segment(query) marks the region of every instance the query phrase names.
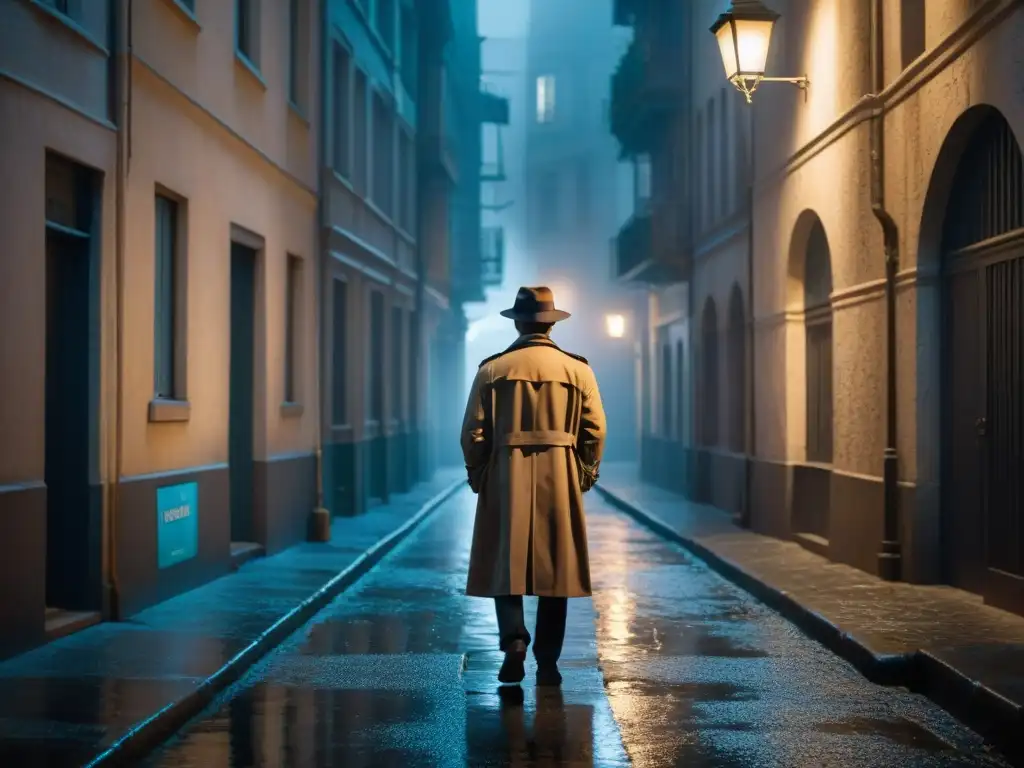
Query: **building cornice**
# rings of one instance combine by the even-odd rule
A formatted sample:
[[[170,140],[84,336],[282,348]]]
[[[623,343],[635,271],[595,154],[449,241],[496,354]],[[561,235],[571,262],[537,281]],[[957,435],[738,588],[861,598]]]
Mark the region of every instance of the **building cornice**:
[[[982,4],[959,26],[935,46],[916,59],[879,94],[865,94],[824,129],[792,153],[776,172],[767,174],[756,182],[757,187],[777,182],[780,177],[793,173],[851,131],[878,113],[893,110],[945,71],[980,39],[1008,16],[1021,8],[1020,0],[988,0]]]

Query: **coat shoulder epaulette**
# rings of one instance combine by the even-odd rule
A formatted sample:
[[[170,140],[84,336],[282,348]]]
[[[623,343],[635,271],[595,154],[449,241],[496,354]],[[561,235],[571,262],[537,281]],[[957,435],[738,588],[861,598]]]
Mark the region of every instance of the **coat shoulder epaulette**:
[[[581,355],[569,352],[562,350],[565,354],[587,365],[589,365],[588,359]]]
[[[504,350],[487,357],[482,360],[479,364],[478,368],[481,368],[488,363],[493,361],[504,355],[509,350]]]

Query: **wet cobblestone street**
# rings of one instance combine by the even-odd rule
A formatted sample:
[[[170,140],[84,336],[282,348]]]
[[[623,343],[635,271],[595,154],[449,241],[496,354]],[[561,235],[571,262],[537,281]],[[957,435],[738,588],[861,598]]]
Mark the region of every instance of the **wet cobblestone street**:
[[[570,601],[562,690],[535,688],[531,660],[523,687],[499,688],[495,675],[500,664],[492,602],[463,596],[476,497],[464,490],[373,571],[264,660],[171,743],[144,764],[157,768],[385,766],[878,766],[1003,766],[978,738],[922,696],[870,684],[853,669],[703,565],[606,505],[595,493],[586,497],[595,598]],[[535,602],[527,599],[530,627]]]

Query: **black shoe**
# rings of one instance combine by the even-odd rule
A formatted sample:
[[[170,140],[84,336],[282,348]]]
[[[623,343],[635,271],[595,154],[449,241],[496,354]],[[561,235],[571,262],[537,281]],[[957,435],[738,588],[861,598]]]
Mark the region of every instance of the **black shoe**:
[[[556,664],[551,663],[538,665],[537,674],[537,686],[559,686],[562,682],[562,676],[559,671]]]
[[[522,682],[525,676],[525,661],[527,650],[525,642],[521,640],[516,640],[509,645],[505,653],[505,658],[498,674],[498,679],[501,683],[516,684]]]

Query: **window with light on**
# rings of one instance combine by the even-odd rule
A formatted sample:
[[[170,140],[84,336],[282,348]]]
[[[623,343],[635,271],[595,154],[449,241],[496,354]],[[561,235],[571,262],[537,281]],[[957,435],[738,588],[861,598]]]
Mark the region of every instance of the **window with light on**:
[[[553,75],[542,75],[537,78],[536,87],[536,95],[537,101],[536,106],[537,122],[542,123],[547,123],[552,122],[554,118],[555,102],[555,80]]]

